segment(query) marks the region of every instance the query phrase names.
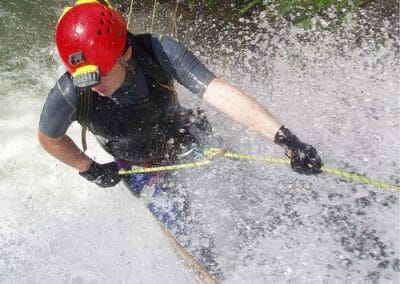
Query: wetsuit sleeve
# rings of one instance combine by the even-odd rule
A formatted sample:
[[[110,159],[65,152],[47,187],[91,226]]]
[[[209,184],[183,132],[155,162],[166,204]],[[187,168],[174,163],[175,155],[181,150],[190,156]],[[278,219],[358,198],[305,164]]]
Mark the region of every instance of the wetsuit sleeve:
[[[72,122],[76,120],[76,108],[78,100],[76,92],[69,75],[66,73],[58,80],[56,84],[51,90],[44,105],[40,118],[39,125],[39,129],[48,136],[55,138],[59,137],[65,134]]]
[[[210,82],[216,77],[205,65],[201,63],[197,57],[181,44],[169,37],[152,35],[152,44],[153,50],[159,62],[164,69],[166,71],[173,75],[176,80],[181,84],[192,92],[201,96]]]

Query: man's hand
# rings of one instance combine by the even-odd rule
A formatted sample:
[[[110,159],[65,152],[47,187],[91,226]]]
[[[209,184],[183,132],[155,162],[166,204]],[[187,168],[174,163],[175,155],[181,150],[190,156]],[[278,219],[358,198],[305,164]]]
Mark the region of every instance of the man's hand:
[[[300,141],[295,135],[290,132],[290,130],[282,126],[275,135],[274,142],[279,145],[285,148],[286,154],[291,160],[291,166],[293,170],[301,174],[318,174],[322,172],[321,168],[323,164],[314,147],[311,146]]]
[[[112,162],[104,164],[99,164],[93,161],[90,167],[87,171],[83,172],[79,172],[80,175],[90,181],[94,182],[99,186],[104,188],[107,187],[111,187],[117,184],[122,179],[118,173],[118,169],[116,163]]]

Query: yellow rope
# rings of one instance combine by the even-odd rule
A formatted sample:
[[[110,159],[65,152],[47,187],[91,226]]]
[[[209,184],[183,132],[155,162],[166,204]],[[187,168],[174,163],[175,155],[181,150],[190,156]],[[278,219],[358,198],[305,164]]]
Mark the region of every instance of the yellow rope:
[[[290,164],[290,160],[281,158],[270,157],[262,156],[248,155],[244,154],[232,153],[228,152],[223,155],[223,156],[227,158],[242,160],[252,160],[264,162],[269,163],[286,164]]]
[[[119,173],[121,175],[125,175],[143,173],[157,172],[164,171],[172,171],[176,170],[187,169],[204,166],[210,164],[212,160],[205,160],[203,161],[195,162],[180,164],[163,166],[147,167],[148,168],[142,167],[133,167],[132,169],[128,170],[120,170]]]
[[[348,180],[352,181],[373,186],[377,188],[384,189],[392,189],[395,191],[400,192],[400,185],[387,183],[383,181],[375,179],[372,179],[368,177],[361,175],[348,172],[344,171],[345,170],[331,168],[323,166],[321,170],[327,173],[341,177]]]
[[[123,175],[130,174],[145,173],[165,171],[170,171],[195,168],[211,164],[213,158],[217,156],[221,156],[232,159],[243,160],[253,160],[267,163],[284,164],[291,164],[289,159],[262,156],[250,155],[228,152],[226,150],[219,148],[209,148],[204,151],[204,153],[208,159],[201,161],[181,164],[162,166],[158,166],[145,168],[141,167],[134,167],[130,170],[120,170],[119,174]],[[363,175],[348,172],[341,169],[336,169],[324,166],[320,169],[326,173],[338,176],[347,180],[373,186],[382,189],[391,189],[397,192],[400,192],[400,185],[387,183],[383,181],[375,179],[372,179]]]
[[[336,169],[324,166],[321,169],[323,172],[341,177],[348,180],[356,182],[373,186],[377,188],[384,189],[392,189],[396,191],[400,192],[400,185],[394,184],[390,184],[380,180],[374,179],[361,175],[353,173],[348,172],[340,169]],[[229,158],[238,159],[253,160],[270,163],[285,164],[291,164],[289,159],[276,158],[270,157],[265,157],[252,155],[248,155],[233,153],[226,152],[223,156]],[[208,150],[213,150],[213,147]]]

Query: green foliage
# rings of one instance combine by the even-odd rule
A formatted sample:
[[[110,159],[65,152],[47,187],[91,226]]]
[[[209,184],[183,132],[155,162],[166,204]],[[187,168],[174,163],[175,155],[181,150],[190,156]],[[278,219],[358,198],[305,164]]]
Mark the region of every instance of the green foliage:
[[[252,4],[252,2],[257,2],[257,4],[261,4],[264,0],[201,0],[203,1],[195,0],[190,0],[186,1],[192,6],[202,7],[203,5],[210,8],[214,8],[218,9],[222,7],[223,6],[228,6],[232,5],[234,10],[239,10],[247,6]]]
[[[306,27],[311,25],[311,19],[317,15],[323,17],[329,12],[329,14],[340,20],[349,12],[357,12],[362,5],[370,1],[371,0],[200,0],[188,0],[192,7],[199,8],[205,7],[212,13],[220,13],[225,8],[225,14],[233,20],[250,14],[251,12],[258,11],[266,11],[270,17],[274,17],[278,16],[283,17],[296,24]],[[270,8],[273,7],[274,11]]]
[[[365,4],[367,0],[272,0],[276,7],[280,15],[291,20],[294,23],[304,27],[311,27],[311,22],[313,17],[318,16],[329,20],[329,22],[335,22],[331,19],[334,18],[340,23],[348,12],[357,12],[362,4]]]
[[[220,1],[216,0],[206,0],[205,3],[207,6],[211,7],[215,7],[218,3]]]

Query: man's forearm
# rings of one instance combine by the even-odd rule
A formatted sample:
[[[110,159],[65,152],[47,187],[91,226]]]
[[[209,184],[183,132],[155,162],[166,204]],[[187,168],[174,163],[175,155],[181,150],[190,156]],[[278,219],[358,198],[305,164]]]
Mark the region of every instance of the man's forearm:
[[[245,94],[235,87],[221,79],[215,78],[209,85],[206,90],[203,97],[204,101],[217,109],[236,121],[259,132],[264,136],[271,140],[273,140],[277,132],[282,125],[279,121],[278,121],[258,102],[253,98]]]
[[[66,135],[58,138],[52,138],[48,136],[39,130],[38,137],[41,144],[46,151],[59,160],[73,167],[82,172],[88,170],[92,162],[92,160],[82,152],[72,140],[71,138]]]

